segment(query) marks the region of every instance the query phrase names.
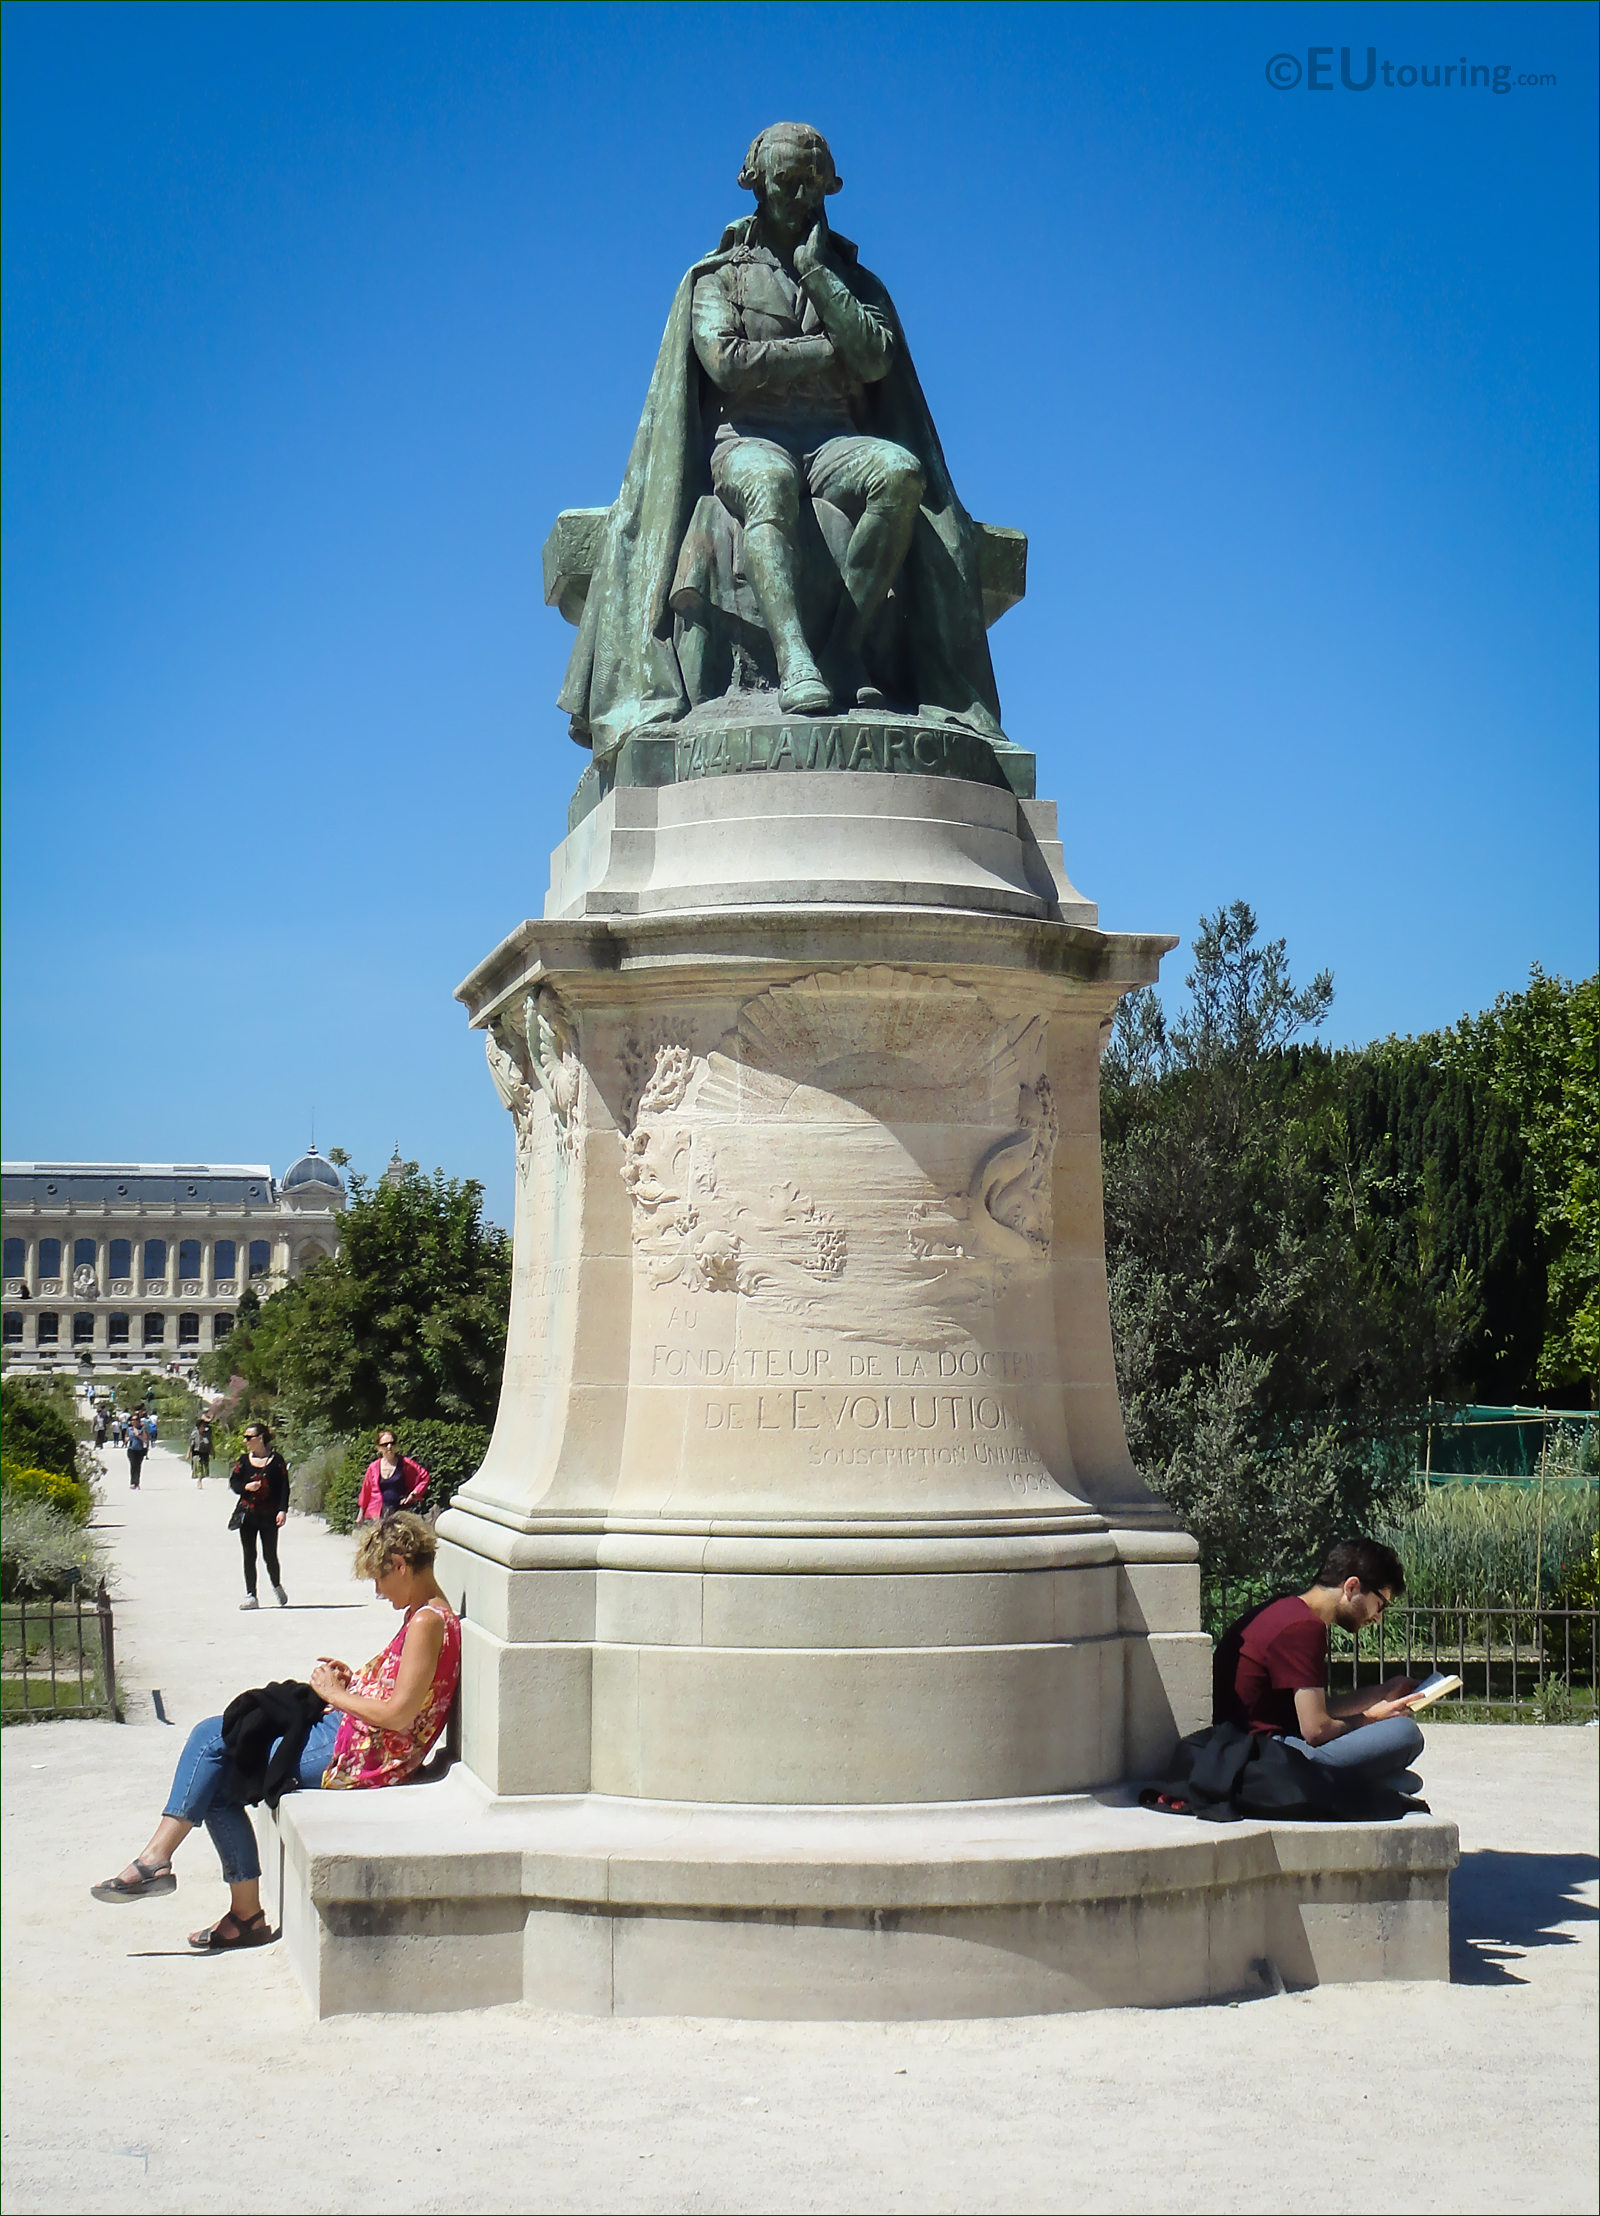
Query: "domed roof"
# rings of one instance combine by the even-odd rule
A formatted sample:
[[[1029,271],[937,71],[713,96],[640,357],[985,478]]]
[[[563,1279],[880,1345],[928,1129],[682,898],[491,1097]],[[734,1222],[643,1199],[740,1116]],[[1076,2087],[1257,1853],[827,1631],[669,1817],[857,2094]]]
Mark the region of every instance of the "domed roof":
[[[308,1188],[324,1188],[343,1197],[345,1193],[345,1186],[336,1167],[320,1155],[313,1143],[303,1155],[286,1170],[280,1182],[280,1190],[285,1192]]]

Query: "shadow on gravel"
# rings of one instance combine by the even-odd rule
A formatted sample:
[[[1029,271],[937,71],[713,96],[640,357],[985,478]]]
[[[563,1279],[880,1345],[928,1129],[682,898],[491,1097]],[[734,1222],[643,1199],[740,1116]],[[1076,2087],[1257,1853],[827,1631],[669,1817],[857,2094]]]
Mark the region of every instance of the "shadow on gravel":
[[[1574,1945],[1576,1934],[1556,1927],[1595,1921],[1600,1912],[1592,1902],[1579,1898],[1579,1887],[1596,1880],[1600,1863],[1594,1855],[1480,1850],[1464,1854],[1451,1880],[1451,1982],[1496,1985],[1528,1983],[1508,1966],[1534,1947]]]

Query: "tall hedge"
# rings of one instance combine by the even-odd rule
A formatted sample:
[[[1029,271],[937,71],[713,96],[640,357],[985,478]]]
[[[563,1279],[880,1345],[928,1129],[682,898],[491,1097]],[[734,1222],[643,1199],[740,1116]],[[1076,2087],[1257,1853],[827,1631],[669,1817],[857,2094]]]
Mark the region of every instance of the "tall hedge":
[[[0,1384],[0,1448],[6,1459],[21,1467],[52,1472],[67,1478],[76,1478],[77,1435],[73,1425],[42,1394],[30,1390],[20,1381],[6,1380]]]
[[[434,1517],[448,1505],[456,1490],[474,1474],[486,1456],[491,1434],[484,1425],[420,1419],[371,1428],[353,1442],[342,1463],[328,1478],[323,1494],[323,1514],[331,1530],[347,1533],[354,1528],[361,1487],[367,1467],[378,1456],[377,1439],[380,1428],[392,1431],[401,1452],[428,1469],[429,1481],[421,1512]]]

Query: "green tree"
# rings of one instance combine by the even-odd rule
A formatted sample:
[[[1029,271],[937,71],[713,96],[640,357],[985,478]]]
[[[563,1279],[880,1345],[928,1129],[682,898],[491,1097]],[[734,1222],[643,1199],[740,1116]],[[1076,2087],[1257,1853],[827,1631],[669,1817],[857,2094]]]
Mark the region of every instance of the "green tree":
[[[1533,1164],[1516,1118],[1477,1073],[1443,1062],[1428,1041],[1387,1040],[1359,1053],[1338,1057],[1340,1140],[1329,1168],[1337,1205],[1345,1206],[1360,1265],[1370,1284],[1397,1300],[1434,1313],[1433,1347],[1422,1349],[1424,1379],[1430,1392],[1473,1402],[1524,1399],[1533,1389],[1545,1326],[1546,1271]]]
[[[1529,989],[1447,1032],[1334,1053],[1297,1035],[1318,1027],[1333,998],[1327,972],[1296,992],[1282,941],[1260,946],[1251,910],[1241,902],[1202,920],[1184,1013],[1172,1024],[1148,990],[1121,1004],[1102,1068],[1102,1119],[1111,1302],[1124,1407],[1132,1450],[1200,1538],[1214,1574],[1298,1576],[1307,1549],[1371,1519],[1412,1465],[1412,1429],[1426,1398],[1527,1399],[1544,1383],[1593,1381],[1595,1297],[1595,989],[1534,976]]]
[[[493,1420],[503,1365],[510,1289],[511,1245],[508,1235],[483,1219],[481,1185],[411,1168],[394,1184],[351,1177],[349,1202],[340,1219],[340,1251],[261,1304],[258,1315],[247,1316],[242,1301],[235,1329],[207,1373],[221,1384],[223,1368],[246,1379],[247,1409],[326,1434],[350,1433],[384,1420],[427,1419],[484,1424]]]
[[[263,1346],[256,1345],[264,1308],[255,1288],[247,1285],[238,1302],[231,1331],[199,1360],[196,1372],[202,1383],[225,1391],[241,1380],[243,1389],[235,1394],[230,1407],[231,1419],[258,1417],[271,1421],[276,1412],[279,1367],[270,1329]]]
[[[1597,1204],[1596,1149],[1600,1107],[1597,1053],[1600,1042],[1600,977],[1573,982],[1546,975],[1536,963],[1523,993],[1500,995],[1490,1009],[1425,1042],[1450,1066],[1482,1079],[1513,1118],[1532,1162],[1539,1227],[1545,1245],[1546,1297],[1536,1382],[1543,1391],[1593,1399],[1597,1374],[1600,1214]]]
[[[1372,1282],[1346,1220],[1331,1204],[1331,1143],[1340,1104],[1335,1057],[1293,1049],[1295,1034],[1320,1025],[1334,997],[1327,971],[1297,992],[1282,941],[1258,945],[1256,917],[1242,901],[1201,921],[1185,1014],[1169,1026],[1153,993],[1135,994],[1120,1007],[1103,1067],[1102,1120],[1110,1297],[1124,1414],[1133,1455],[1199,1539],[1213,1577],[1296,1577],[1328,1537],[1361,1526],[1411,1463],[1409,1435],[1423,1381],[1416,1343],[1428,1333],[1414,1293]]]

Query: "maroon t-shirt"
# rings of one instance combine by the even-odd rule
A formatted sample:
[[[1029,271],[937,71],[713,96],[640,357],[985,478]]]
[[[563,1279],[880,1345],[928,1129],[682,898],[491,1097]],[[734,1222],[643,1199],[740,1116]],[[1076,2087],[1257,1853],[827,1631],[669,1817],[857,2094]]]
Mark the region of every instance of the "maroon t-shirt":
[[[1326,1625],[1300,1597],[1289,1596],[1266,1603],[1231,1626],[1219,1643],[1214,1660],[1213,1723],[1229,1722],[1255,1732],[1297,1734],[1300,1727],[1293,1697],[1298,1689],[1325,1690],[1328,1640]]]

